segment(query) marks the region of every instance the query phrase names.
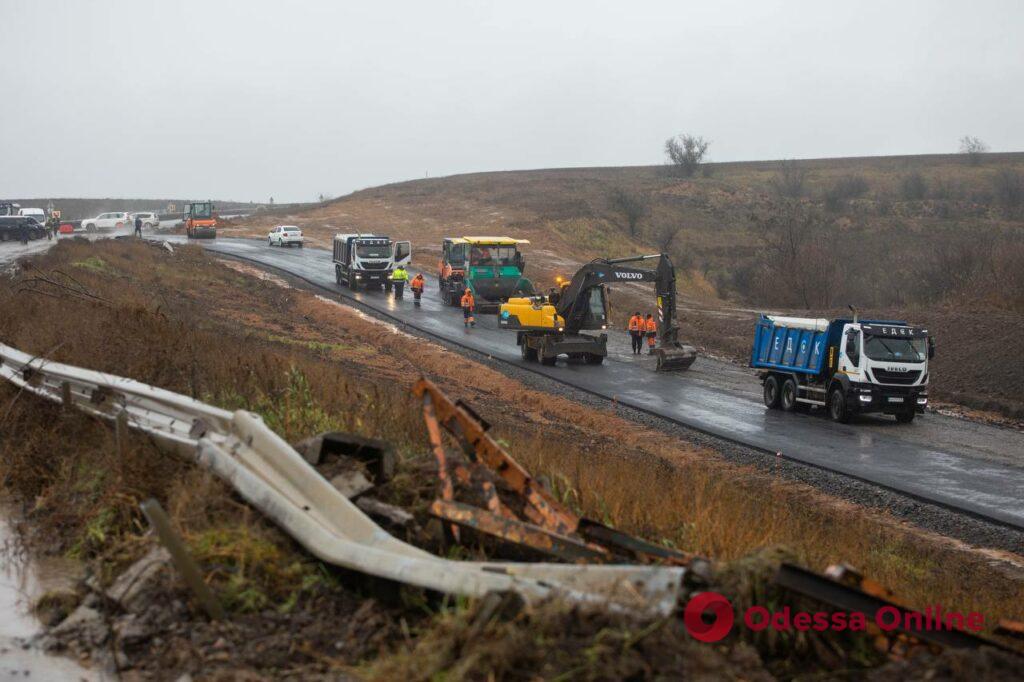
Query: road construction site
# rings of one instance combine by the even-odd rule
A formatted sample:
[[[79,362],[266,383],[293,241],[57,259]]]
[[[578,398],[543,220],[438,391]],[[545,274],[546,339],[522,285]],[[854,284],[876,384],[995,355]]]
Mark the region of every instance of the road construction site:
[[[271,267],[368,307],[382,316],[446,342],[537,373],[559,383],[615,403],[672,420],[684,426],[759,450],[767,455],[842,474],[926,502],[1017,529],[1024,528],[1024,474],[1021,469],[1024,438],[1020,432],[932,414],[910,429],[897,428],[892,421],[867,417],[857,424],[839,425],[804,416],[766,411],[758,397],[760,391],[751,373],[724,362],[701,357],[684,375],[655,373],[651,358],[631,359],[624,334],[619,336],[616,355],[604,366],[594,367],[561,361],[554,368],[523,363],[512,334],[498,328],[497,320],[484,317],[470,333],[463,328],[460,312],[447,307],[428,292],[437,292],[436,280],[427,272],[428,285],[421,309],[374,291],[351,291],[336,284],[329,252],[309,247],[300,251],[272,250],[256,240],[220,239],[202,244],[212,251]]]
[[[265,314],[257,303],[262,300],[271,301],[279,312],[279,319],[272,319],[268,328],[276,345],[285,344],[284,348],[295,348],[297,343],[308,344],[315,349],[326,348],[332,362],[345,367],[348,358],[362,358],[365,351],[348,339],[338,337],[357,324],[342,306],[336,308],[341,316],[333,324],[321,327],[324,340],[308,341],[296,325],[308,324],[311,317],[317,319],[307,303],[300,304],[298,294],[287,294],[287,288],[275,293],[276,284],[254,290],[251,279],[218,275],[219,280],[211,280],[214,269],[197,256],[195,247],[183,250],[172,240],[173,253],[158,244],[147,245],[127,240],[96,244],[83,251],[87,245],[67,244],[77,249],[70,263],[57,267],[44,265],[40,271],[30,266],[21,273],[18,286],[26,288],[19,293],[41,303],[48,300],[47,294],[59,290],[43,287],[46,280],[68,287],[63,304],[54,300],[52,305],[62,305],[70,309],[95,307],[98,316],[111,305],[112,292],[129,296],[138,302],[151,301],[147,305],[157,307],[155,321],[170,314],[173,320],[183,315],[202,320],[216,316],[225,316],[238,322],[235,333],[250,335],[264,327],[257,316]],[[466,331],[456,310],[442,308],[433,301],[429,285],[421,310],[414,311],[410,300],[396,301],[380,292],[358,292],[342,301],[368,311],[374,316],[390,321],[394,328],[383,327],[384,337],[373,343],[380,349],[403,348],[414,358],[413,371],[444,373],[443,367],[461,370],[466,377],[498,386],[493,376],[484,374],[482,368],[464,367],[469,361],[451,353],[432,358],[437,353],[426,346],[417,346],[416,337],[400,333],[403,329],[427,338],[428,331],[418,331],[416,314],[439,321],[429,335],[472,358],[491,356],[491,365],[514,367],[516,372],[528,371],[536,380],[536,385],[579,400],[578,389],[564,382],[552,383],[551,378],[556,371],[568,372],[575,378],[585,371],[614,371],[619,367],[629,378],[646,374],[683,381],[696,377],[695,383],[706,382],[703,390],[710,391],[716,386],[721,390],[722,380],[713,378],[715,371],[732,372],[727,396],[732,400],[746,400],[752,404],[751,410],[765,411],[758,401],[756,383],[747,373],[725,363],[720,367],[708,358],[700,358],[686,375],[667,375],[654,373],[653,359],[645,357],[635,360],[629,355],[627,341],[621,336],[612,337],[609,360],[604,367],[591,367],[560,362],[555,367],[543,367],[536,363],[524,364],[519,357],[512,333],[498,329],[485,319],[474,329]],[[598,391],[585,393],[581,400],[592,407],[573,412],[556,403],[545,402],[544,412],[529,416],[528,423],[537,429],[539,442],[550,442],[551,434],[561,431],[581,441],[582,447],[577,466],[591,468],[613,451],[619,451],[625,468],[622,476],[616,477],[619,486],[626,485],[628,469],[636,474],[652,465],[647,444],[668,443],[671,439],[657,438],[648,434],[635,436],[646,445],[632,453],[629,444],[621,442],[624,431],[619,415],[634,412],[627,401],[601,398]],[[330,307],[325,301],[349,296],[350,292],[334,285],[329,259],[324,253],[309,248],[303,251],[269,250],[262,244],[245,240],[219,240],[202,243],[210,252],[229,255],[234,259],[248,258],[242,271],[270,270],[285,279],[294,278],[307,280],[305,285],[322,292],[322,306]],[[508,420],[502,420],[502,411],[530,410],[530,405],[542,405],[535,396],[524,395],[514,382],[502,387],[508,392],[506,407],[498,407],[495,401],[500,392],[486,399],[479,389],[468,389],[474,382],[460,384],[457,395],[466,395],[481,416],[506,424],[497,432],[509,439]],[[132,364],[136,368],[151,367],[157,371],[155,375],[139,369],[129,373],[132,377],[147,378],[151,384],[161,375],[179,390],[183,390],[180,379],[172,379],[166,372],[181,365],[181,344],[167,337],[163,342],[156,341],[161,335],[146,334],[151,339],[140,347],[140,358],[151,352],[156,362],[146,361],[144,365]],[[72,356],[81,368],[94,367],[116,372],[127,364],[117,360],[126,352],[120,337],[105,342],[110,352],[92,355],[75,352]],[[377,370],[371,370],[364,365],[357,371],[368,381],[405,384],[410,370],[405,361],[381,356]],[[575,430],[570,425],[556,426],[559,420],[568,419],[582,426],[589,418],[588,411],[617,431],[618,436],[595,442],[593,438]],[[205,388],[193,388],[207,396],[216,387],[231,384],[223,379],[231,374],[211,374],[210,359],[201,359],[199,375]],[[181,290],[183,300],[160,302],[160,295],[155,293],[164,287],[175,286],[167,277],[177,277],[183,282],[194,282],[193,288]],[[131,318],[138,316],[144,320],[149,313],[134,312],[123,318],[122,331],[117,335],[133,345],[139,337]],[[242,374],[253,371],[265,362],[254,357],[250,360],[244,354],[237,360],[223,358],[233,371],[236,367],[247,368]],[[524,447],[521,438],[512,440],[520,447],[510,447],[512,455],[529,457],[530,450],[541,450],[536,445]],[[39,336],[32,351],[50,356],[52,344]],[[827,431],[836,426],[822,419],[785,415],[795,419],[818,424]],[[888,425],[881,419],[876,423],[868,422],[849,427],[883,431]],[[577,488],[580,492],[592,487],[586,482],[590,473],[577,471]],[[95,404],[87,395],[76,389],[72,395],[88,409]],[[83,327],[81,332],[94,340],[108,339],[110,335]],[[709,513],[726,515],[726,510],[713,511],[717,504],[711,498],[699,504]],[[932,415],[926,417],[901,433],[916,432],[931,423]],[[55,270],[72,274],[81,281],[82,290],[56,274]],[[788,509],[795,507],[778,497],[778,491],[772,491],[770,507],[779,505]],[[638,489],[633,504],[650,507],[651,499]],[[159,279],[149,282],[131,267],[143,268],[140,272],[157,271]],[[39,369],[45,373],[52,370],[58,376],[63,370],[43,360]],[[295,425],[289,426],[286,422],[277,426],[281,434],[295,436]],[[754,524],[755,536],[768,532],[768,525]],[[135,661],[139,654],[136,649],[126,648],[128,660]],[[679,545],[684,551],[699,545],[694,539]],[[85,302],[89,295],[105,299],[108,303]],[[664,495],[657,506],[678,504]],[[625,518],[611,511],[617,526],[621,527]],[[60,403],[63,399],[58,382],[53,395]],[[18,321],[18,334],[23,337],[29,329]],[[382,328],[379,322],[371,320],[364,324],[368,328]],[[567,454],[576,447],[567,441],[562,447]],[[478,350],[472,350],[474,341],[478,336],[483,342]],[[254,506],[268,512],[272,510],[253,499]],[[377,431],[382,435],[396,433],[392,427]],[[31,380],[31,372],[20,371],[17,376]],[[149,619],[154,618],[147,610],[145,617],[146,627],[152,627]],[[424,479],[427,486],[433,488],[433,474]],[[554,479],[553,489],[563,490],[563,484]],[[100,288],[97,284],[108,281],[114,287]],[[187,343],[205,347],[199,339]],[[117,620],[117,628],[127,627],[127,623]],[[205,302],[206,291],[216,297]],[[314,287],[308,282],[317,280],[325,279]],[[897,553],[905,559],[908,554],[902,549]],[[219,641],[215,635],[209,643],[216,645]],[[533,469],[537,464],[533,459],[527,459]],[[207,655],[216,656],[217,645]],[[133,287],[124,287],[126,281],[133,281]],[[187,436],[193,429],[182,431],[182,437]],[[680,481],[677,489],[684,490],[684,484]],[[237,294],[233,296],[231,287],[237,287]],[[398,366],[392,370],[386,369],[397,362]],[[27,395],[19,400],[24,407]],[[56,356],[60,357],[64,351],[57,349]],[[764,456],[768,460],[775,458],[773,454]],[[782,466],[796,466],[792,461]],[[80,345],[76,338],[71,345]],[[644,414],[656,414],[655,409]],[[737,478],[734,485],[742,486]],[[113,384],[116,389],[124,384]],[[960,420],[947,420],[951,424]]]

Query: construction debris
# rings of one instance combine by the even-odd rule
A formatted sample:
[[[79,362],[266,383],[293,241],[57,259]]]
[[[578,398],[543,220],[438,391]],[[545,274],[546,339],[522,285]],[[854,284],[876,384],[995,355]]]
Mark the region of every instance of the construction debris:
[[[413,387],[414,394],[423,400],[423,414],[432,450],[437,460],[441,495],[430,507],[431,513],[449,525],[453,539],[459,541],[458,527],[469,528],[515,545],[523,545],[564,561],[577,562],[617,562],[660,563],[687,567],[698,557],[633,537],[595,521],[578,516],[561,503],[487,433],[490,425],[463,401],[452,401],[429,380],[421,378]],[[447,453],[442,438],[442,428],[461,449],[461,456]],[[456,490],[477,502],[477,506],[455,501]]]

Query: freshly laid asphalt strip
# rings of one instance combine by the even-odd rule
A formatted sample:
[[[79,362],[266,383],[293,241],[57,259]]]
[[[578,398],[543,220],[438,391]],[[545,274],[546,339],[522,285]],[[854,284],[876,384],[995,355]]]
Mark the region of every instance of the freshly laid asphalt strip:
[[[560,361],[554,368],[522,361],[513,333],[498,328],[495,316],[479,316],[476,328],[468,330],[463,327],[461,310],[443,306],[437,294],[436,279],[424,272],[429,284],[420,308],[414,308],[410,294],[401,303],[377,290],[353,292],[335,283],[330,252],[320,249],[279,249],[254,240],[222,239],[202,243],[207,249],[265,264],[337,292],[406,325],[446,341],[513,364],[591,393],[727,440],[887,488],[918,499],[1022,530],[1024,526],[1024,435],[1001,436],[1016,452],[1004,452],[1000,458],[978,457],[967,451],[939,443],[929,445],[901,436],[900,429],[911,429],[914,425],[895,425],[890,429],[866,429],[857,424],[839,425],[814,416],[768,411],[760,402],[688,377],[688,373],[668,374],[641,370],[631,358],[610,357],[602,367]]]

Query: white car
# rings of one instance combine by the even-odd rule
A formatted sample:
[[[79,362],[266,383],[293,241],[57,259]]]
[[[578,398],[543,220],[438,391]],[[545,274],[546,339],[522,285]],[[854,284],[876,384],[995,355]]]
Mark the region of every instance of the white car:
[[[81,223],[87,232],[91,232],[126,229],[135,229],[130,215],[125,212],[112,212],[110,213],[104,213],[94,218],[83,219]]]
[[[280,225],[273,228],[268,235],[268,246],[290,246],[294,245],[303,246],[303,238],[301,230],[296,226]]]
[[[142,229],[154,229],[160,227],[160,221],[158,215],[152,212],[139,212],[130,215],[130,225],[134,230],[134,222],[136,218],[140,218],[142,221]]]

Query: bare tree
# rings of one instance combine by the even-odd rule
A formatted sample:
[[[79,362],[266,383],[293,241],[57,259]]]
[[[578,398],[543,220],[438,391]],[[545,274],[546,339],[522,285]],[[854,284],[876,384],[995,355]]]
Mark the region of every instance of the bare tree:
[[[660,253],[667,253],[670,251],[674,241],[681,231],[683,226],[679,219],[669,216],[667,216],[656,221],[650,231],[651,239],[658,248]]]
[[[971,165],[979,165],[982,160],[982,156],[989,151],[989,146],[978,137],[970,136],[963,136],[960,140],[960,145],[959,152],[966,156]]]
[[[691,177],[700,167],[703,162],[710,143],[701,137],[687,134],[683,134],[666,140],[664,149],[669,161],[670,166],[675,173],[684,177]]]
[[[831,307],[842,276],[841,261],[833,245],[830,225],[815,208],[790,200],[785,200],[768,206],[764,211],[751,217],[755,228],[765,248],[761,252],[763,267],[771,281],[770,285],[777,292],[787,294],[783,297],[807,307]]]
[[[611,190],[608,196],[608,203],[610,208],[624,222],[630,236],[635,238],[640,222],[650,214],[650,205],[646,195],[619,187]]]
[[[770,183],[775,194],[779,197],[797,199],[804,195],[807,170],[799,165],[796,160],[782,161],[778,172]]]

